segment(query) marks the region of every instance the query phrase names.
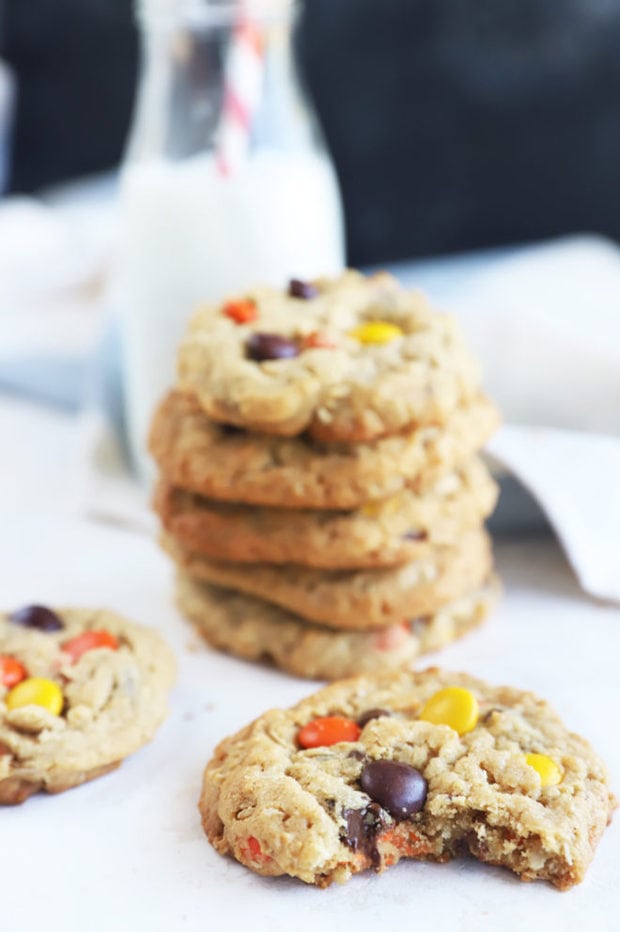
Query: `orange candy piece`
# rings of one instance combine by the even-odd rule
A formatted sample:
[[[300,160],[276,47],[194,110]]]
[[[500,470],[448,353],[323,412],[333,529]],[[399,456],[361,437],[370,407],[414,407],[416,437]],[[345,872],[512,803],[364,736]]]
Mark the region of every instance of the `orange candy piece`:
[[[341,742],[356,742],[362,730],[357,723],[347,718],[339,716],[329,716],[312,720],[299,731],[297,738],[299,745],[305,749],[331,745]]]
[[[11,688],[19,683],[27,677],[27,672],[24,666],[14,657],[10,655],[4,655],[0,654],[0,685]]]
[[[116,637],[107,631],[103,630],[88,630],[68,641],[62,645],[63,652],[69,654],[72,660],[72,663],[76,663],[84,653],[97,648],[108,648],[114,650],[118,649],[119,643]]]
[[[323,349],[335,348],[336,344],[330,336],[330,335],[322,331],[315,331],[302,338],[302,349],[325,348]]]
[[[241,847],[241,854],[248,860],[253,860],[260,864],[266,863],[272,860],[271,856],[263,852],[259,840],[254,836],[249,836],[247,839],[247,844]]]
[[[373,643],[376,650],[394,650],[401,646],[407,639],[411,631],[410,625],[406,622],[402,622],[401,624],[382,629],[375,635]]]
[[[225,303],[223,307],[223,313],[234,321],[235,323],[240,324],[252,322],[258,318],[258,310],[254,302],[249,299],[240,299]]]

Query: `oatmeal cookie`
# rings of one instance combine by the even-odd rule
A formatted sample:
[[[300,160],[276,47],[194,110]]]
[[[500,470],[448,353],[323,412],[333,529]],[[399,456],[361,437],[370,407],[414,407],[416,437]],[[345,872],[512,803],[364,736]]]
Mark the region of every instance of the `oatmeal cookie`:
[[[304,435],[293,438],[273,437],[232,429],[209,420],[194,399],[174,390],[160,404],[152,422],[149,444],[151,453],[169,483],[211,499],[290,508],[351,509],[359,507],[371,500],[385,498],[407,487],[418,491],[469,459],[490,437],[500,422],[497,407],[482,394],[456,409],[444,427],[428,427],[370,443],[357,444],[319,443]]]
[[[149,741],[166,714],[168,693],[173,681],[175,666],[171,651],[155,632],[130,622],[107,610],[70,608],[53,610],[45,606],[33,605],[0,616],[0,804],[17,804],[40,790],[57,794],[118,767],[124,758]]]
[[[264,599],[305,618],[332,627],[362,630],[387,627],[400,623],[403,619],[431,614],[441,607],[483,584],[491,572],[492,558],[489,537],[484,531],[479,529],[465,532],[456,544],[434,547],[431,555],[397,567],[357,570],[330,571],[296,565],[242,564],[213,560],[182,548],[167,535],[162,535],[162,544],[183,572],[193,577]]]
[[[481,524],[494,508],[498,490],[483,462],[477,458],[438,480],[420,493],[407,489],[387,499],[371,502],[354,511],[298,510],[217,502],[172,486],[161,476],[154,497],[154,506],[166,531],[183,547],[209,557],[237,562],[294,563],[326,569],[375,567],[396,565],[429,555],[434,544],[451,544],[465,530]]]
[[[499,588],[496,578],[491,578],[486,585],[444,606],[433,614],[416,618],[376,631],[338,630],[309,622],[290,612],[252,596],[197,581],[180,573],[177,582],[177,603],[182,614],[192,622],[198,632],[211,646],[247,660],[271,662],[279,668],[294,675],[317,679],[331,680],[360,673],[376,673],[406,668],[418,656],[441,648],[481,624],[496,604]]]
[[[433,310],[419,293],[403,289],[390,275],[383,273],[368,277],[350,270],[337,279],[313,282],[306,298],[266,286],[252,289],[239,298],[202,307],[191,319],[178,356],[178,387],[195,395],[209,418],[258,432],[290,436],[305,432],[318,440],[367,441],[426,424],[443,424],[460,405],[469,403],[480,390],[480,368],[466,346],[454,318]]]
[[[215,849],[265,876],[289,875],[323,887],[371,867],[380,872],[405,857],[443,862],[466,852],[487,863],[508,867],[524,880],[544,879],[563,891],[582,880],[615,805],[605,767],[585,739],[569,731],[546,702],[531,693],[506,686],[493,686],[465,674],[432,669],[347,680],[330,685],[288,710],[271,710],[219,745],[205,771],[199,806],[205,831]]]

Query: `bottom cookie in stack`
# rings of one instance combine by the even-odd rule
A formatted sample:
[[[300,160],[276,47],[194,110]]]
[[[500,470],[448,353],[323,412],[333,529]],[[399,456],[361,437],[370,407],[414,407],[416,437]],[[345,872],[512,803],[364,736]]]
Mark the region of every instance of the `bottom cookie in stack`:
[[[492,574],[485,584],[442,607],[433,613],[375,630],[338,629],[309,621],[293,612],[253,596],[198,580],[180,571],[177,580],[177,604],[183,615],[190,620],[209,645],[247,660],[269,662],[292,674],[308,678],[330,680],[359,673],[386,672],[405,668],[418,656],[439,649],[478,626],[494,608],[499,592],[498,578]]]

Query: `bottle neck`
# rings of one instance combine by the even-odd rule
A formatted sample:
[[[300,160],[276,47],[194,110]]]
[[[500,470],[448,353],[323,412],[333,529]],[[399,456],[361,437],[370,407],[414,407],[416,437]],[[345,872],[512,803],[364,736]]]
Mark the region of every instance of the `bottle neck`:
[[[143,49],[142,70],[129,148],[130,160],[158,157],[183,158],[202,152],[222,153],[236,161],[259,148],[273,148],[286,151],[323,148],[312,106],[298,83],[292,50],[291,34],[298,4],[290,0],[262,0],[211,2],[204,0],[138,0]]]
[[[183,25],[194,30],[232,26],[242,18],[249,19],[256,23],[266,24],[293,18],[300,5],[300,0],[136,0],[135,6],[136,18],[143,29],[149,30],[155,28],[175,28]]]

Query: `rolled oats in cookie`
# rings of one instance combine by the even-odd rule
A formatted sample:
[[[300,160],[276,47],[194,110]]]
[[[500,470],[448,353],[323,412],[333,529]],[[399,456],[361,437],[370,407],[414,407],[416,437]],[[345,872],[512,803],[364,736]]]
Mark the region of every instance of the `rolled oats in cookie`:
[[[109,611],[97,609],[54,609],[34,604],[0,615],[0,804],[18,804],[40,790],[56,794],[117,768],[124,758],[149,741],[166,715],[168,693],[174,679],[175,663],[170,650],[157,633],[128,621]]]
[[[220,854],[229,855],[264,876],[288,875],[323,887],[371,867],[379,873],[404,858],[444,862],[464,854],[510,869],[522,880],[546,880],[562,891],[582,880],[616,804],[610,789],[606,768],[585,739],[569,731],[547,703],[533,694],[506,686],[494,686],[470,676],[432,668],[424,671],[360,677],[333,683],[288,710],[269,710],[235,735],[222,741],[205,769],[199,807],[206,836]]]
[[[176,592],[178,608],[209,645],[247,660],[268,662],[294,675],[323,680],[331,680],[357,674],[395,671],[409,667],[412,661],[422,654],[439,649],[479,626],[492,610],[498,598],[499,586],[494,576],[485,584],[429,615],[405,618],[377,631],[339,630],[310,622],[292,612],[252,596],[198,581],[180,572]]]
[[[480,372],[453,319],[430,308],[421,294],[402,289],[394,278],[384,273],[367,277],[350,270],[337,279],[312,282],[314,292],[299,300],[299,294],[260,286],[234,300],[252,305],[253,314],[230,314],[230,301],[203,307],[193,316],[178,354],[178,384],[181,389],[195,395],[206,414],[215,421],[238,425],[253,431],[292,437],[306,430],[314,439],[364,442],[423,425],[442,425],[458,407],[471,401],[479,391]]]
[[[372,442],[359,444],[315,442],[305,435],[292,438],[255,434],[213,422],[204,413],[194,398],[174,390],[163,399],[154,416],[149,437],[150,452],[168,482],[183,489],[217,500],[291,508],[348,509],[360,507],[369,501],[393,495],[406,488],[421,488],[468,460],[489,438],[498,426],[499,416],[495,405],[482,393],[457,409],[444,427],[429,426]]]

